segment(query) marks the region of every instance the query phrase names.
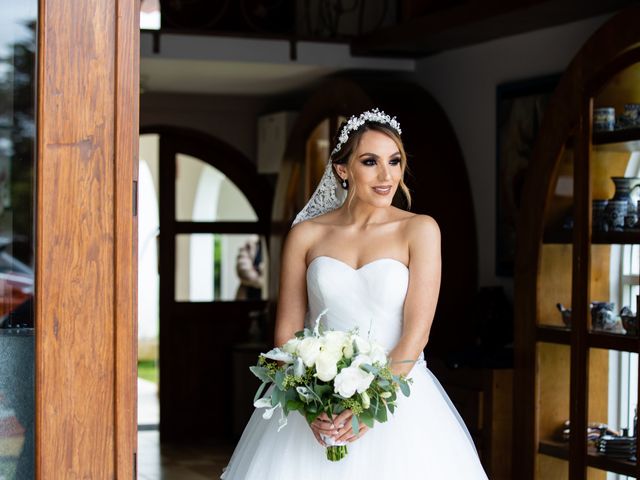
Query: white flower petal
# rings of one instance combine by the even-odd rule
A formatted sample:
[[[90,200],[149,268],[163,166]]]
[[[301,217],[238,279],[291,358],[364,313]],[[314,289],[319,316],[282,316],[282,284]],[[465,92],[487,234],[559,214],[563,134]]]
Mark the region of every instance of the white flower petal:
[[[257,408],[262,408],[271,407],[271,398],[269,397],[264,397],[259,399],[254,402],[254,407]]]
[[[274,411],[274,410],[280,406],[278,403],[276,406],[266,409],[262,416],[264,420],[265,419],[268,420],[272,418]]]

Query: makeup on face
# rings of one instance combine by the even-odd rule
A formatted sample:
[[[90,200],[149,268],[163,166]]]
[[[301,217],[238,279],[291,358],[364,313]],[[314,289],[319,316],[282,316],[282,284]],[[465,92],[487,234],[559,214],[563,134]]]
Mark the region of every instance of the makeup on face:
[[[393,197],[402,176],[401,157],[396,144],[390,137],[380,132],[371,131],[364,134],[357,151],[360,151],[353,160],[351,168],[351,184],[357,185],[356,193],[359,197],[359,192],[368,191],[374,194],[374,198],[385,197]],[[385,204],[389,201],[385,199]]]

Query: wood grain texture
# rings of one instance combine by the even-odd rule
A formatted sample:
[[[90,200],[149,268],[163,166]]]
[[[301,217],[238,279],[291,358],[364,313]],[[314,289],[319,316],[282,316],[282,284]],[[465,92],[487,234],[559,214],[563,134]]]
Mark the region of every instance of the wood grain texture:
[[[115,478],[123,471],[122,478],[132,478],[133,446],[135,442],[135,384],[131,381],[135,366],[135,328],[135,255],[133,251],[135,230],[131,215],[131,183],[137,140],[137,23],[137,3],[108,0],[81,2],[70,0],[40,0],[38,116],[36,286],[36,419],[37,479],[100,479]]]
[[[117,0],[115,94],[115,237],[114,316],[115,334],[115,411],[116,439],[115,466],[116,478],[127,479],[136,477],[136,467],[133,456],[137,449],[137,308],[138,227],[137,204],[137,188],[133,189],[133,183],[138,181],[139,117],[139,23],[140,0]]]

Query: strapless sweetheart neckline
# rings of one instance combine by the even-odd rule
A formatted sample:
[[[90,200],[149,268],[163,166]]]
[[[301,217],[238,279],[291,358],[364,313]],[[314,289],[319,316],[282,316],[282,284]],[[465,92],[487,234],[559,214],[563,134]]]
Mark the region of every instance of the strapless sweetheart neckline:
[[[324,258],[328,259],[343,265],[350,269],[354,271],[359,271],[366,267],[379,262],[385,261],[389,261],[394,262],[404,267],[408,272],[409,267],[399,260],[389,257],[383,257],[373,260],[362,265],[356,268],[341,260],[327,255],[320,255],[313,258],[309,263],[307,269],[311,267],[311,265],[319,259]]]

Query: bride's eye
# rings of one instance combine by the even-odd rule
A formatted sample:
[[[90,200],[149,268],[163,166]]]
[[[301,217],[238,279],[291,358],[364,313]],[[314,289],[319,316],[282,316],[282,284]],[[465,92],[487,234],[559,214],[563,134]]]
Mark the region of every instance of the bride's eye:
[[[368,166],[372,166],[376,164],[376,160],[372,158],[369,158],[362,161],[362,164]]]
[[[391,159],[389,163],[392,165],[399,165],[401,163],[401,159],[397,158],[393,158],[395,159]]]

